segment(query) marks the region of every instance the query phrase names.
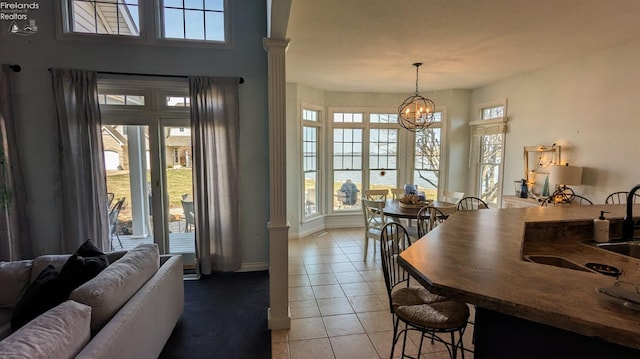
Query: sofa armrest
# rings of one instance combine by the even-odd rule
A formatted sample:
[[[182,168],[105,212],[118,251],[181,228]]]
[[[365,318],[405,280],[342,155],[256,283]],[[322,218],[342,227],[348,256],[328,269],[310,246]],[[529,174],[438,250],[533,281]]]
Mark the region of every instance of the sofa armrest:
[[[154,358],[159,356],[166,342],[183,312],[184,306],[183,264],[181,255],[170,255],[160,267],[155,275],[148,280],[95,336],[78,355],[77,358],[95,359],[104,358]]]

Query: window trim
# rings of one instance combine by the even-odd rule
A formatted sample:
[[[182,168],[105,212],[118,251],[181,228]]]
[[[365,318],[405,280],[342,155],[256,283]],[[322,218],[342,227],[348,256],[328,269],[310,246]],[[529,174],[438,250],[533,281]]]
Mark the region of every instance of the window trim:
[[[363,128],[363,154],[362,185],[367,187],[370,183],[369,150],[370,134],[368,129],[377,128],[398,128],[397,176],[398,186],[407,183],[414,183],[415,161],[415,133],[403,129],[399,123],[373,123],[369,121],[371,113],[386,113],[390,114],[398,112],[396,108],[380,107],[347,107],[338,106],[327,108],[327,142],[327,160],[324,168],[326,172],[325,179],[327,184],[324,189],[333,193],[334,169],[332,148],[333,144],[333,128]],[[436,124],[441,130],[440,144],[441,148],[440,164],[446,164],[448,160],[447,134],[449,125],[447,106],[436,107],[436,111],[442,113],[441,121]],[[363,113],[363,123],[358,123],[341,122],[333,123],[333,113]],[[438,195],[440,198],[444,190],[443,185],[448,177],[448,171],[443,170],[441,165],[438,178]],[[333,214],[340,213],[351,213],[356,210],[360,210],[359,207],[353,210],[333,210],[333,202],[327,208],[328,212]]]
[[[502,134],[502,151],[501,156],[502,160],[499,167],[498,191],[497,205],[501,207],[504,187],[504,173],[507,131],[508,113],[507,98],[498,98],[480,102],[475,105],[475,116],[476,120],[469,122],[470,133],[469,142],[470,144],[469,149],[470,153],[469,160],[469,175],[470,189],[472,190],[471,195],[480,197],[480,188],[479,179],[480,181],[481,148],[482,144],[480,138],[485,135],[498,134]],[[503,111],[504,117],[486,120],[482,120],[482,109],[503,106]],[[483,134],[479,133],[481,131],[487,131]]]

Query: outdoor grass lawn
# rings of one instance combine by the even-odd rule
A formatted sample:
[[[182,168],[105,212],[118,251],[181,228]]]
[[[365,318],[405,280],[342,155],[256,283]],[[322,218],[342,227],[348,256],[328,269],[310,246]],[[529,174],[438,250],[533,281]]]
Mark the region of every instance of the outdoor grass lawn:
[[[170,206],[170,208],[181,207],[182,194],[192,194],[192,168],[177,168],[175,169],[167,169],[167,184]],[[111,192],[115,194],[115,199],[126,197],[125,205],[129,203],[131,197],[130,190],[129,171],[116,171],[118,172],[107,173],[106,181],[107,183],[107,192]],[[151,183],[149,170],[147,173],[147,181]]]

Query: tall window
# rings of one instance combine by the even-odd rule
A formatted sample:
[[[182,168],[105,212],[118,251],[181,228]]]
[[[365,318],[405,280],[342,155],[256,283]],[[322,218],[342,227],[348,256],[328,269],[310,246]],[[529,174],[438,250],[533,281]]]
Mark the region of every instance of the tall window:
[[[364,129],[361,127],[356,127],[349,124],[363,124],[364,113],[333,113],[333,120],[334,125],[333,132],[333,189],[335,194],[334,210],[351,209],[358,206],[358,201],[362,187],[363,179],[362,175],[363,167],[363,141]]]
[[[434,200],[438,199],[438,194],[441,158],[442,112],[435,112],[434,117],[435,123],[424,130],[416,133],[415,145],[414,176],[414,184],[418,184],[418,190],[425,193],[426,198]]]
[[[303,142],[302,146],[304,183],[304,206],[303,206],[306,217],[315,215],[319,213],[319,201],[320,195],[319,188],[319,150],[318,146],[319,140],[319,111],[303,109],[303,129],[302,138]]]
[[[224,0],[163,0],[162,12],[163,28],[163,38],[172,39],[199,40],[225,42],[225,23]]]
[[[471,131],[472,168],[471,173],[473,180],[472,184],[478,196],[486,202],[497,205],[501,198],[503,175],[502,176],[504,149],[504,141],[506,126],[506,100],[503,101],[483,104],[478,106],[479,120],[470,123]]]
[[[139,0],[67,0],[68,26],[70,32],[100,34],[132,36],[140,36],[140,31]]]
[[[393,188],[397,186],[398,180],[398,130],[396,125],[398,122],[398,114],[393,114],[373,113],[369,115],[369,121],[371,125],[369,131],[369,160],[368,164],[369,172],[368,187],[372,189],[378,189]],[[390,129],[389,124],[393,125]]]

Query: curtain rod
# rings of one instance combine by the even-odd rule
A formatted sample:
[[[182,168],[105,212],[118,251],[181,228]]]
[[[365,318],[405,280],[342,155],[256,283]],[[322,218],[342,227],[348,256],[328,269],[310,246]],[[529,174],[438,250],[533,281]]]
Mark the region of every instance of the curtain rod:
[[[188,76],[186,75],[181,75],[159,74],[153,74],[137,73],[123,72],[101,71],[97,71],[98,74],[119,75],[139,76],[150,77],[158,77],[181,78],[188,78]],[[245,80],[244,79],[243,77],[240,77],[238,82],[240,83],[238,84],[243,84]],[[16,66],[20,67],[18,65],[14,65],[12,66]],[[50,72],[51,68],[49,68]]]
[[[15,72],[20,72],[21,70],[21,66],[16,64],[12,65],[9,65],[9,68],[13,70]]]

